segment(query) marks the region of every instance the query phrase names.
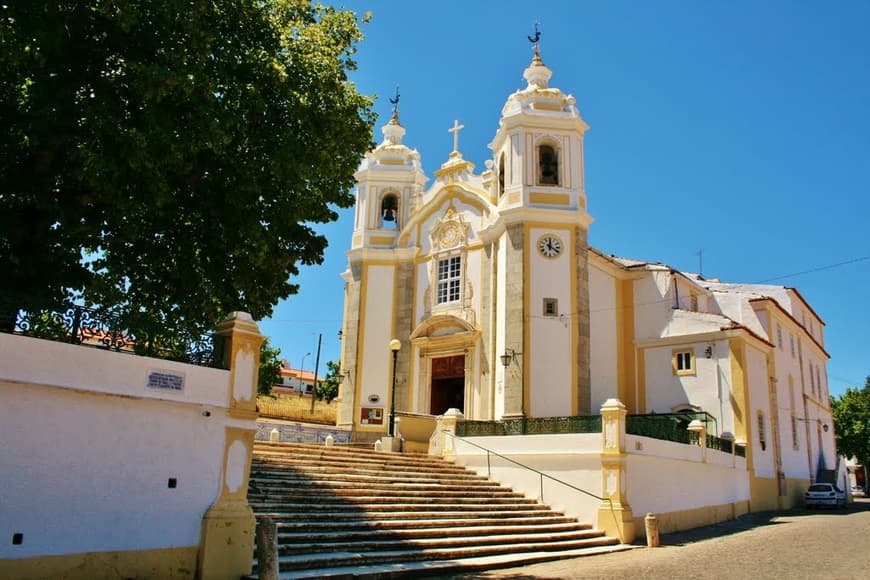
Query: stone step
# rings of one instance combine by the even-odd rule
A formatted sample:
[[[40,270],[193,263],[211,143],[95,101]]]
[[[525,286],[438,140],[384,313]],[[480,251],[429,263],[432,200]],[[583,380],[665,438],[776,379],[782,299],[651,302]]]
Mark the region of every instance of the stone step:
[[[456,528],[485,526],[498,527],[534,526],[550,524],[577,524],[577,520],[566,516],[544,514],[540,515],[513,518],[493,517],[462,517],[442,518],[427,520],[420,519],[418,514],[405,514],[405,519],[368,519],[361,515],[358,519],[332,520],[301,520],[270,513],[257,513],[258,516],[268,515],[276,521],[279,533],[288,532],[294,533],[299,532],[331,531],[388,530],[419,529],[450,527]]]
[[[459,573],[490,570],[520,566],[566,558],[577,558],[633,549],[633,546],[619,544],[607,546],[592,547],[554,552],[550,551],[507,554],[432,561],[428,560],[400,561],[378,564],[343,566],[294,571],[280,574],[280,580],[335,579],[365,579],[418,578],[449,577]],[[252,575],[247,579],[254,580],[258,576]]]
[[[478,545],[442,548],[433,548],[403,549],[368,552],[339,551],[297,555],[279,556],[279,568],[281,572],[318,568],[342,566],[379,564],[398,561],[443,560],[462,558],[503,555],[526,551],[547,552],[556,552],[590,547],[611,546],[619,543],[616,539],[603,536],[561,542],[519,543],[512,542],[482,546]]]
[[[303,553],[330,552],[363,552],[399,550],[413,548],[443,548],[473,546],[481,546],[510,543],[547,544],[577,541],[603,537],[603,532],[599,530],[586,529],[557,532],[526,532],[509,534],[465,535],[463,530],[452,530],[463,535],[408,538],[397,538],[393,535],[383,533],[340,539],[331,534],[317,536],[290,542],[283,536],[279,536],[279,555],[289,555]]]
[[[355,510],[341,510],[299,513],[295,511],[273,510],[257,511],[258,515],[265,515],[281,521],[288,522],[299,520],[314,522],[318,520],[334,522],[354,521],[362,519],[372,522],[378,522],[394,520],[420,519],[439,520],[461,519],[472,520],[482,518],[496,518],[505,519],[547,517],[563,517],[563,514],[557,513],[544,506],[539,509],[531,509],[527,507],[523,509],[509,510],[499,509],[496,505],[496,509],[468,509],[452,510],[414,509],[402,511],[394,510],[369,511]]]
[[[534,499],[521,497],[471,497],[458,495],[451,497],[437,497],[427,494],[420,494],[400,496],[389,494],[380,495],[352,496],[345,498],[337,497],[332,495],[326,496],[299,495],[294,497],[251,493],[248,497],[251,505],[260,508],[270,505],[301,506],[305,509],[311,508],[318,509],[330,502],[334,505],[358,509],[368,509],[368,505],[377,510],[388,504],[392,509],[397,505],[426,505],[439,506],[453,505],[459,507],[481,505],[483,501],[488,506],[498,505],[502,507],[540,505],[538,501]]]
[[[476,488],[472,490],[465,488],[454,490],[447,489],[443,486],[434,486],[422,493],[420,487],[415,485],[401,490],[396,486],[367,492],[355,486],[347,486],[329,489],[329,495],[337,499],[346,498],[363,501],[376,501],[383,498],[407,498],[410,502],[417,498],[449,499],[453,498],[474,500],[478,498],[485,498],[489,501],[493,501],[527,499],[524,495],[504,487],[485,489]],[[266,498],[285,499],[289,501],[307,501],[320,496],[312,489],[304,489],[282,488],[272,485],[264,485],[254,488],[249,488],[249,498]],[[528,501],[535,502],[538,500],[528,498]]]
[[[275,474],[265,474],[257,472],[251,474],[250,480],[256,485],[282,485],[288,487],[317,487],[332,488],[338,486],[353,486],[363,489],[379,489],[389,486],[399,486],[398,488],[411,489],[415,486],[420,489],[438,488],[445,489],[505,489],[500,484],[484,479],[445,479],[439,480],[406,478],[385,476],[377,477],[357,476],[352,474],[335,476],[330,478],[307,478],[299,475],[283,476]]]
[[[403,478],[411,480],[456,481],[487,481],[487,477],[471,472],[452,472],[442,473],[414,471],[410,472],[400,472],[383,468],[374,468],[366,469],[350,466],[345,468],[337,467],[289,466],[283,469],[267,468],[256,466],[251,470],[256,474],[264,476],[272,476],[290,469],[296,477],[318,478],[349,477],[367,477],[374,478],[383,477],[385,473],[394,478]]]
[[[438,527],[384,528],[376,529],[369,528],[357,530],[322,531],[317,533],[318,538],[326,542],[335,542],[361,540],[391,539],[405,539],[452,538],[460,532],[463,537],[478,536],[490,536],[529,533],[530,528],[525,525],[511,525],[504,523],[499,525],[467,525],[460,528],[448,526]],[[589,525],[572,521],[565,523],[548,523],[534,525],[534,532],[544,534],[583,533],[594,529]],[[311,531],[293,532],[284,531],[287,527],[279,525],[278,532],[279,544],[309,542],[313,535]]]
[[[257,444],[255,450],[249,489],[249,503],[257,516],[269,516],[277,524],[281,578],[378,577],[406,576],[412,572],[420,576],[446,575],[458,570],[494,567],[615,549],[618,541],[545,505],[457,465],[435,458],[301,444]]]
[[[313,460],[300,462],[280,461],[273,461],[256,461],[252,463],[252,470],[266,472],[280,471],[289,469],[296,472],[311,473],[355,473],[375,475],[386,472],[399,476],[426,477],[442,478],[449,477],[457,478],[472,477],[478,478],[482,476],[463,468],[439,469],[432,467],[419,468],[415,467],[403,467],[399,468],[374,464],[343,464],[338,462],[320,463]]]
[[[378,518],[382,512],[387,511],[394,513],[466,513],[551,511],[548,506],[534,502],[518,503],[465,503],[453,502],[441,503],[429,502],[421,503],[395,502],[384,500],[375,503],[341,502],[337,503],[327,499],[322,504],[315,501],[304,503],[266,502],[248,501],[252,508],[258,513],[263,512],[296,514],[300,517],[319,517],[323,514],[338,513],[348,513],[357,516],[362,512],[367,516]]]
[[[326,455],[319,453],[300,454],[291,456],[278,452],[255,452],[253,456],[254,463],[271,464],[285,464],[289,463],[306,464],[317,464],[324,465],[384,467],[392,469],[409,471],[413,469],[435,471],[463,471],[464,467],[439,459],[429,461],[392,459],[375,456],[368,459],[364,459],[356,457],[349,457]]]
[[[320,461],[314,458],[296,461],[284,459],[256,459],[252,461],[252,468],[268,470],[277,468],[282,469],[327,471],[332,470],[356,470],[367,473],[374,472],[386,472],[405,475],[418,475],[423,474],[437,476],[452,475],[450,476],[476,475],[473,471],[451,464],[438,465],[432,466],[428,465],[420,466],[415,465],[407,466],[401,465],[397,466],[375,462],[353,462],[331,461]]]
[[[420,454],[392,453],[385,453],[343,448],[334,446],[330,447],[306,444],[288,443],[269,443],[257,442],[254,446],[254,457],[260,457],[271,454],[279,454],[291,457],[317,457],[322,459],[351,460],[362,462],[384,462],[389,465],[450,465],[451,463],[443,459]]]
[[[435,527],[389,528],[371,528],[352,530],[322,531],[316,534],[317,540],[325,542],[338,542],[406,539],[411,540],[441,538],[452,538],[460,534],[465,537],[509,535],[531,533],[528,526],[505,523],[500,525],[464,526],[460,529],[451,526]],[[594,531],[591,525],[571,521],[566,523],[544,524],[535,524],[533,533],[542,534],[582,533]],[[311,542],[314,535],[308,531],[284,531],[291,528],[280,526],[278,530],[278,544],[290,544]]]

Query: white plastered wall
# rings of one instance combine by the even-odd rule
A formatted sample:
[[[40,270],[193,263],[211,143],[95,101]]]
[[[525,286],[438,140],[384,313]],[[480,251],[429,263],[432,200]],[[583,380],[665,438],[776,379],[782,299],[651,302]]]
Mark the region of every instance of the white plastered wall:
[[[757,477],[771,478],[776,477],[776,470],[773,457],[773,431],[771,427],[771,418],[770,399],[768,389],[769,381],[766,354],[753,346],[747,344],[746,353],[746,378],[749,394],[749,414],[748,421],[751,421],[752,441],[747,443],[752,445],[754,470]],[[765,434],[765,450],[760,444],[758,420],[759,412],[763,413]]]
[[[638,340],[661,337],[664,333],[671,316],[671,311],[673,306],[669,292],[671,279],[670,273],[665,271],[647,271],[643,277],[635,281],[634,288],[635,318],[635,336]]]
[[[669,413],[676,407],[688,404],[699,407],[717,419],[718,434],[728,431],[733,433],[734,427],[729,395],[730,389],[730,359],[727,341],[719,340],[676,344],[647,349],[645,357],[647,412]],[[673,368],[673,352],[687,350],[692,352],[695,366],[695,375],[675,375]],[[711,434],[717,434],[711,425]],[[709,346],[710,352],[709,359],[706,352]]]
[[[574,365],[574,344],[571,337],[571,321],[574,315],[574,302],[571,292],[572,287],[570,262],[571,253],[565,250],[558,257],[550,259],[542,257],[537,251],[530,251],[528,278],[529,283],[528,316],[530,323],[528,369],[526,375],[530,381],[530,413],[532,417],[562,416],[571,414],[572,404],[572,369]],[[542,235],[554,233],[560,237],[564,248],[571,248],[571,231],[537,228],[531,228],[528,235],[528,246],[537,248],[537,242]],[[543,302],[545,298],[557,299],[560,316],[543,316]]]
[[[590,330],[591,409],[599,409],[607,399],[617,397],[618,389],[617,344],[617,311],[615,279],[590,262],[589,275]]]
[[[393,337],[393,318],[391,314],[395,303],[394,288],[394,265],[366,265],[365,279],[367,284],[365,297],[363,326],[361,330],[360,349],[363,362],[361,366],[363,370],[358,378],[358,400],[368,407],[380,407],[388,410],[391,382],[390,372],[392,361],[392,357],[389,344]],[[377,397],[377,402],[372,402],[371,397]],[[387,416],[385,411],[383,416],[385,422]],[[361,419],[356,416],[355,421]]]
[[[744,458],[733,458],[728,454],[709,449],[707,463],[699,462],[700,448],[666,441],[627,435],[625,444],[631,449],[635,449],[639,442],[643,452],[630,453],[626,459],[627,495],[635,517],[649,512],[662,514],[710,506],[719,506],[731,503],[749,500],[749,480]]]
[[[203,515],[220,493],[225,427],[243,423],[227,416],[230,372],[18,336],[0,334],[0,424],[4,438],[0,451],[3,484],[0,488],[0,534],[9,539],[15,533],[23,534],[22,545],[0,544],[0,559],[95,552],[198,546]],[[148,389],[148,374],[154,371],[184,375],[183,389],[179,392]],[[229,474],[228,480],[243,480],[245,473]],[[177,488],[168,488],[169,478],[176,478]]]
[[[781,456],[782,470],[787,478],[809,478],[811,472],[808,461],[805,420],[801,384],[798,343],[800,338],[790,325],[784,325],[783,330],[783,346],[774,348],[776,372],[776,395],[779,417],[779,431],[781,446]],[[797,439],[797,448],[795,445],[792,428],[792,417],[794,415]],[[794,351],[792,354],[792,341],[794,341]]]
[[[599,496],[602,492],[601,461],[601,433],[596,433],[582,434],[564,434],[521,436],[478,437],[466,438],[478,445],[574,486]],[[492,479],[532,498],[541,498],[542,486],[541,477],[538,473],[518,466],[494,455],[490,456],[488,465],[485,451],[456,439],[456,463],[471,469],[482,475],[490,474]],[[543,501],[550,506],[584,522],[594,523],[600,501],[546,477],[543,480]]]

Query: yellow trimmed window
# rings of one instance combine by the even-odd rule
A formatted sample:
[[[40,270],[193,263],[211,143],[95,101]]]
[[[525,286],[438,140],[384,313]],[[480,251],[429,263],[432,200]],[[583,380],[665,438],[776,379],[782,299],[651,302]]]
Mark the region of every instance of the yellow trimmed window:
[[[679,375],[696,375],[694,352],[690,349],[685,349],[683,350],[675,350],[672,354],[672,362],[674,374]]]

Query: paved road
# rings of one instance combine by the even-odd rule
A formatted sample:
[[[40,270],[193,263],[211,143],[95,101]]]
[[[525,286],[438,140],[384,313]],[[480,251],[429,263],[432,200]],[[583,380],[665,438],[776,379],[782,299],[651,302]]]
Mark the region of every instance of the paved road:
[[[737,520],[699,529],[662,536],[662,547],[651,549],[643,547],[626,552],[538,564],[524,567],[464,575],[460,578],[551,579],[630,578],[634,579],[665,578],[720,579],[786,579],[811,578],[870,579],[870,499],[862,499],[842,510],[809,511],[802,509],[744,515]]]

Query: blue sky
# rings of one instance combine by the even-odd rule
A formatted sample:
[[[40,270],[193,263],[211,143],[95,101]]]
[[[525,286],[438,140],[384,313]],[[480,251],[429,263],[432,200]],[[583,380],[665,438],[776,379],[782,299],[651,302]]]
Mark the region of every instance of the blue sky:
[[[681,270],[699,271],[698,251],[703,249],[703,275],[731,282],[766,282],[796,287],[826,323],[829,383],[832,395],[862,384],[870,371],[868,290],[870,286],[870,52],[870,2],[658,0],[562,1],[537,2],[448,0],[433,2],[355,0],[336,5],[373,14],[357,56],[359,69],[351,76],[363,93],[378,95],[376,141],[391,109],[387,100],[400,85],[400,119],[407,131],[405,143],[421,152],[424,169],[430,178],[452,150],[450,127],[456,118],[464,125],[459,150],[482,171],[506,96],[525,85],[521,74],[532,56],[527,36],[540,21],[542,58],[554,73],[550,83],[575,96],[582,115],[591,128],[585,137],[588,208],[595,220],[590,229],[590,244],[605,252],[638,259],[663,262]],[[313,370],[318,334],[323,333],[320,373],[328,360],[339,360],[344,271],[352,227],[352,210],[345,210],[337,223],[318,227],[330,241],[323,265],[301,269],[299,294],[277,305],[272,319],[261,321],[261,328],[293,366]]]

